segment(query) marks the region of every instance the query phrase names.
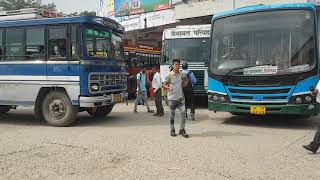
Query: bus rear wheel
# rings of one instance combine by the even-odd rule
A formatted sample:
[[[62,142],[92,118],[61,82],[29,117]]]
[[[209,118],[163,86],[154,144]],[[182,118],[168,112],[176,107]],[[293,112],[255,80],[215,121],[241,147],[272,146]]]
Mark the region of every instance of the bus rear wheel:
[[[8,112],[12,109],[12,106],[0,106],[0,113],[3,114],[7,113]]]
[[[77,113],[78,113],[78,109],[74,106],[72,104],[69,98],[66,94],[65,92],[59,91],[55,91],[47,94],[44,99],[42,105],[41,112],[42,110],[42,115],[44,119],[49,125],[61,127],[68,126],[72,124],[76,119]]]
[[[87,110],[88,114],[89,114],[94,118],[103,118],[109,114],[109,112],[110,114],[112,110],[114,105],[107,105],[109,106],[104,106],[92,108],[88,108]]]

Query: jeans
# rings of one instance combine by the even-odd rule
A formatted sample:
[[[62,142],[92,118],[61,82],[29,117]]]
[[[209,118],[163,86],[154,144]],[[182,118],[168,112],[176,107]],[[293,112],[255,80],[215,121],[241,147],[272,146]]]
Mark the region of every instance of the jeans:
[[[147,91],[139,91],[138,90],[137,95],[135,102],[134,108],[135,112],[137,110],[137,106],[138,104],[141,100],[142,98],[144,102],[144,104],[147,108],[148,111],[150,111],[150,108],[148,104],[147,95]]]
[[[154,97],[155,95],[155,102],[157,110],[157,111],[156,113],[161,115],[164,114],[164,110],[162,104],[162,91],[163,90],[159,89],[155,92]]]
[[[175,111],[177,108],[180,112],[181,118],[180,126],[180,129],[185,129],[186,118],[185,112],[186,114],[184,100],[182,99],[178,100],[169,100],[168,105],[169,103],[170,113],[169,117],[170,121],[170,126],[171,130],[174,130],[174,123]]]

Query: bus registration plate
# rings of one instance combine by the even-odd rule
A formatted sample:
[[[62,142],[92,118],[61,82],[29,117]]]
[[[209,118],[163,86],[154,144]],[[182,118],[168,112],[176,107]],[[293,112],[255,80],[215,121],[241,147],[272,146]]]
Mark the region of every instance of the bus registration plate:
[[[121,95],[119,94],[115,94],[114,96],[113,94],[113,99],[114,103],[119,103],[121,100]]]
[[[251,106],[250,109],[250,113],[252,114],[261,115],[265,115],[266,113],[266,107],[264,106]]]

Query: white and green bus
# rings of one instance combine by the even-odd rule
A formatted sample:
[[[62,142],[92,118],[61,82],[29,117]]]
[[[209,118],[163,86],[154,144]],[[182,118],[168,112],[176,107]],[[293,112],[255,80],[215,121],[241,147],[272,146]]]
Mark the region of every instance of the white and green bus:
[[[173,59],[180,59],[182,63],[187,62],[189,66],[189,70],[193,71],[197,79],[197,83],[194,87],[194,91],[196,96],[200,96],[207,97],[208,79],[208,65],[210,45],[210,31],[211,25],[209,24],[207,25],[178,26],[175,28],[165,29],[163,33],[163,41],[161,57],[161,65],[160,67],[162,78],[170,71],[170,66]]]

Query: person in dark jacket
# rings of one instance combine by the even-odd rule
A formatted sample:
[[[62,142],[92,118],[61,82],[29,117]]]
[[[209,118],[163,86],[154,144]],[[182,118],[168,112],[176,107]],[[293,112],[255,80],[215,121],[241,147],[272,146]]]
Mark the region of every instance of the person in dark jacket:
[[[318,127],[314,137],[313,141],[311,142],[307,145],[303,145],[303,149],[304,147],[305,149],[314,153],[316,153],[320,146],[320,125],[318,125]],[[319,95],[320,82],[318,82],[317,88],[313,88],[309,89],[311,90],[311,95],[315,97],[316,97],[316,102],[319,103],[320,101],[320,93]]]
[[[186,113],[186,119],[187,117],[187,109],[190,108],[190,114],[191,120],[195,120],[195,110],[194,95],[193,86],[196,84],[197,80],[195,77],[194,73],[192,71],[188,70],[188,62],[187,64],[186,62],[182,64],[182,69],[183,69],[182,73],[184,78],[187,78],[187,81],[189,81],[187,86],[183,88],[183,92],[185,97]]]

